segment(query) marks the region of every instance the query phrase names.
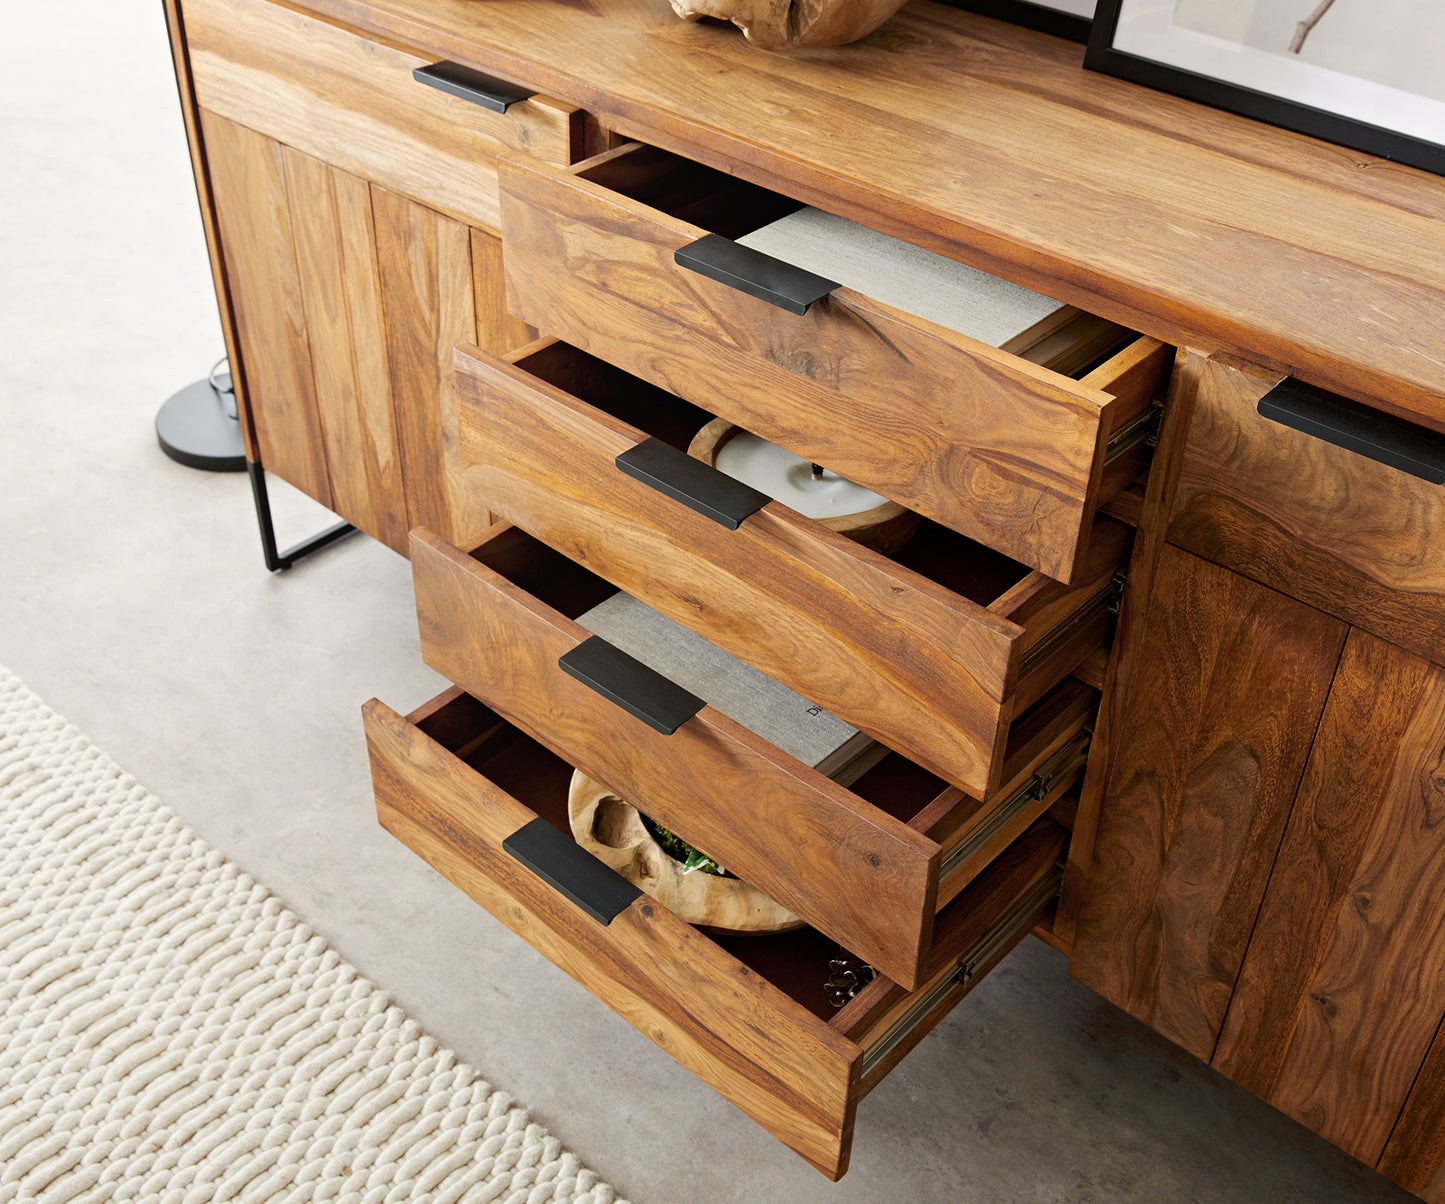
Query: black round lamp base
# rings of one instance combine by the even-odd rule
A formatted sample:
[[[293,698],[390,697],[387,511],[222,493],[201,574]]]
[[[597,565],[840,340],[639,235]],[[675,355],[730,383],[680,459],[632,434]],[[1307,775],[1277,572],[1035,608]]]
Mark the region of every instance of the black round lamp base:
[[[164,403],[157,414],[155,426],[160,447],[170,458],[188,467],[217,472],[245,471],[246,462],[239,422],[235,414],[227,411],[232,394],[219,386],[227,377],[217,379],[214,375],[210,378],[197,381],[178,391]]]

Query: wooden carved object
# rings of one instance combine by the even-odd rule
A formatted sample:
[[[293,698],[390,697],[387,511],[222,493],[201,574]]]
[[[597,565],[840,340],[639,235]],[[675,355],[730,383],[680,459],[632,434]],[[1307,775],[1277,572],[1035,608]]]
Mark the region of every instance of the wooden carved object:
[[[867,36],[895,14],[902,6],[903,0],[671,0],[674,11],[680,16],[693,21],[707,17],[730,21],[741,29],[750,43],[766,50],[779,50],[813,46],[828,46],[849,43]]]
[[[800,918],[739,878],[717,876],[700,870],[686,871],[683,864],[668,854],[651,835],[635,807],[580,771],[574,771],[569,791],[569,818],[573,834],[579,844],[688,923],[728,932],[777,933],[804,926]]]

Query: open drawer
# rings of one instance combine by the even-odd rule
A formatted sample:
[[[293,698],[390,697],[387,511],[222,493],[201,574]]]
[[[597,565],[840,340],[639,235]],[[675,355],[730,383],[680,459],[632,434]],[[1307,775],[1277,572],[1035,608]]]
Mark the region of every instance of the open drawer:
[[[846,1171],[857,1102],[1051,909],[1067,834],[1042,819],[939,917],[940,957],[925,986],[912,994],[880,976],[835,1012],[823,987],[838,946],[808,928],[773,937],[713,937],[686,924],[575,845],[568,836],[565,803],[571,767],[461,691],[450,691],[406,718],[373,699],[363,711],[381,825],[659,1046],[832,1179]]]
[[[456,353],[462,458],[468,480],[493,510],[669,617],[978,798],[989,796],[1000,784],[1010,721],[1110,638],[1117,573],[1126,561],[1132,531],[1101,515],[1076,585],[1065,585],[928,520],[891,557],[870,550],[771,500],[732,528],[631,474],[638,451],[671,458],[703,476],[703,493],[728,490],[733,480],[680,453],[713,415],[561,342],[542,342],[502,360],[462,347]]]
[[[936,949],[935,914],[1080,778],[1098,694],[1080,681],[1066,680],[1017,720],[999,764],[1004,786],[981,803],[893,752],[845,788],[694,696],[681,711],[671,710],[672,685],[616,652],[573,620],[614,591],[605,580],[505,523],[468,555],[425,532],[414,532],[412,555],[423,656],[427,663],[558,755],[898,982],[912,988],[927,977]]]
[[[681,265],[678,252],[743,236],[801,206],[789,199],[666,152],[634,143],[563,169],[513,155],[498,161],[509,307],[525,321],[676,393],[757,434],[1053,577],[1071,581],[1084,565],[1094,509],[1130,481],[1140,465],[1138,446],[1110,471],[1110,442],[1147,410],[1173,362],[1171,349],[1151,339],[1135,339],[1077,380],[838,286],[794,313],[743,289],[777,295],[788,290],[731,275],[736,288]],[[787,275],[789,265],[771,259],[757,277]]]

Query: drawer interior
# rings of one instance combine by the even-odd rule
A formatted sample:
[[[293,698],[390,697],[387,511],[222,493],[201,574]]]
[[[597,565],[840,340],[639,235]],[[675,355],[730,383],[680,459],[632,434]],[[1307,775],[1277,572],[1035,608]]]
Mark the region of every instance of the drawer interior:
[[[681,450],[686,451],[694,436],[715,417],[706,410],[561,341],[550,341],[527,348],[513,361],[519,369],[561,389],[607,415]],[[1049,580],[1022,564],[932,520],[923,519],[913,537],[889,559],[970,601],[989,609],[1030,579]],[[1009,617],[1007,608],[996,612]]]
[[[654,147],[638,143],[579,165],[575,176],[674,219],[735,241],[806,207],[802,203],[745,180]],[[1002,344],[1001,349],[1067,376],[1081,379],[1138,336],[1121,326],[1067,306],[1051,320]]]
[[[566,799],[573,766],[466,693],[454,689],[434,706],[412,715],[417,728],[481,776],[570,838]],[[868,1048],[881,1002],[907,1000],[910,994],[882,977],[862,989],[844,1009],[833,1005],[826,984],[833,958],[848,954],[836,941],[807,926],[790,932],[765,936],[697,931],[698,935],[790,997],[797,1005]],[[1063,831],[1044,819],[986,876],[974,882],[940,918],[940,934],[946,934],[930,977],[934,978],[958,955],[982,917],[969,915],[970,910],[993,910],[992,896],[1007,890],[1026,864],[1032,874],[1043,861],[1063,855]]]
[[[733,240],[804,207],[801,203],[719,170],[653,147],[637,144],[580,165],[577,176],[662,213]]]
[[[940,885],[940,905],[953,897],[989,863],[1020,830],[1075,789],[1082,776],[1089,732],[1098,704],[1098,691],[1081,681],[1068,678],[1014,719],[1005,748],[1001,788],[984,801],[976,799],[890,748],[874,765],[848,784],[848,790],[877,810],[914,828],[940,845],[944,859]],[[469,556],[565,617],[574,620],[617,591],[610,583],[515,526],[500,526]]]
[[[563,833],[570,835],[567,807],[568,786],[574,768],[559,756],[510,724],[472,696],[459,692],[442,707],[418,720],[418,728],[477,772]],[[829,1020],[837,1013],[823,988],[830,960],[839,953],[838,943],[807,926],[787,933],[761,936],[710,933],[707,938],[818,1017]]]

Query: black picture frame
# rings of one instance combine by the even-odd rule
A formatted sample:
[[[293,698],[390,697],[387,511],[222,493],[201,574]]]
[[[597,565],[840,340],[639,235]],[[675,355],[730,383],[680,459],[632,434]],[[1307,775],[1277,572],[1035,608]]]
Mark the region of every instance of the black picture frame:
[[[1209,76],[1170,63],[1122,51],[1115,46],[1121,13],[1139,0],[1099,0],[1085,52],[1085,67],[1360,151],[1445,176],[1445,144],[1430,141],[1227,79]]]
[[[948,5],[1061,37],[1082,44],[1089,42],[1091,20],[1052,6],[1045,0],[1034,2],[1030,0],[942,0]]]

